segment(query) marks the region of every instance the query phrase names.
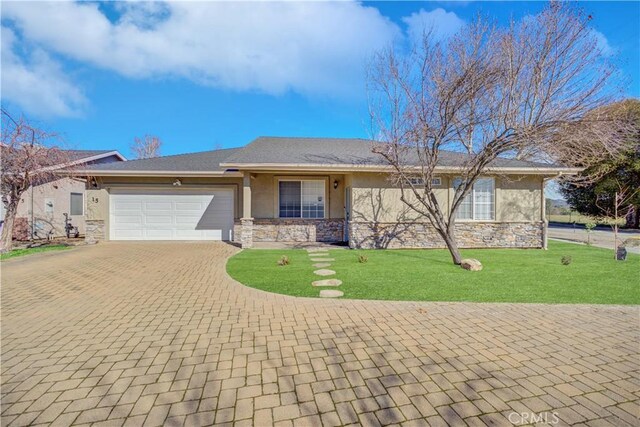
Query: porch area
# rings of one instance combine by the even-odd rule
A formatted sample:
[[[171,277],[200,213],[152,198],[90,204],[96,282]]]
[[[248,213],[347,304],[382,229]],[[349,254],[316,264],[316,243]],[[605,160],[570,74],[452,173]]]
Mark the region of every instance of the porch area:
[[[341,243],[347,240],[346,221],[349,197],[348,190],[348,175],[342,174],[319,175],[303,174],[290,175],[271,173],[245,172],[242,185],[242,217],[235,219],[233,237],[244,248],[254,247],[260,243],[279,243],[299,247],[321,243]]]

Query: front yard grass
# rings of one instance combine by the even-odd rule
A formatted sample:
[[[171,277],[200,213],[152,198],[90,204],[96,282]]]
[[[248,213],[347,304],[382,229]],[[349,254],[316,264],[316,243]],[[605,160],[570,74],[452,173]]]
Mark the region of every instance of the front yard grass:
[[[338,273],[334,277],[344,281],[338,289],[344,292],[343,298],[385,300],[552,303],[629,304],[640,304],[640,255],[630,254],[625,262],[615,261],[611,250],[554,241],[549,241],[549,251],[515,249],[462,250],[463,257],[478,258],[485,267],[481,272],[470,272],[453,265],[448,250],[330,250],[330,256],[335,259],[330,268]],[[240,252],[228,261],[227,270],[232,277],[245,285],[266,291],[296,296],[318,297],[320,288],[311,287],[311,282],[322,278],[313,274],[313,263],[305,250],[265,250],[253,249]],[[277,259],[286,254],[291,262],[286,266],[277,266]],[[562,256],[571,256],[571,265],[561,265]],[[366,254],[368,262],[358,263],[359,254]]]
[[[6,253],[0,254],[0,260],[3,260],[16,257],[28,255],[36,253],[52,251],[68,249],[72,247],[68,245],[49,245],[47,246],[42,246],[38,247],[21,249],[17,249],[10,251]]]

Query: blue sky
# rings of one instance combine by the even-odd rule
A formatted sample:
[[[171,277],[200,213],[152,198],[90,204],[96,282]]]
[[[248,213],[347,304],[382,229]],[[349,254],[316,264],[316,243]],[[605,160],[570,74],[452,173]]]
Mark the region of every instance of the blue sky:
[[[46,127],[62,134],[68,147],[91,149],[116,149],[129,156],[129,145],[134,137],[152,133],[164,140],[163,155],[245,145],[259,135],[368,137],[367,106],[364,78],[365,65],[372,52],[392,42],[402,43],[425,22],[433,23],[445,35],[481,11],[502,23],[539,11],[546,4],[542,2],[418,2],[204,3],[48,3],[2,2],[2,104],[15,113],[21,112]],[[594,30],[619,65],[627,82],[626,95],[640,97],[640,2],[587,2],[579,4],[593,17]]]

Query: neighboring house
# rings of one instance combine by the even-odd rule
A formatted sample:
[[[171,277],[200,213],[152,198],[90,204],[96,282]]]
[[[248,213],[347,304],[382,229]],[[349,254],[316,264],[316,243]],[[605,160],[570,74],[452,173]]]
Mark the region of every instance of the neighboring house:
[[[388,179],[389,168],[380,157],[371,151],[373,141],[358,139],[261,137],[244,147],[92,166],[86,172],[95,178],[87,191],[87,240],[231,240],[239,242],[246,248],[259,241],[328,242],[347,242],[353,248],[418,247],[443,247],[444,243],[427,220],[416,215],[400,201],[400,191]],[[457,231],[460,247],[544,247],[545,237],[544,180],[573,170],[545,164],[498,158],[479,181],[458,214]],[[465,159],[464,153],[442,153],[435,185],[437,197],[445,207],[449,205],[460,163]]]
[[[24,193],[18,206],[14,231],[14,237],[20,240],[30,239],[32,231],[35,238],[61,237],[65,235],[65,220],[64,213],[68,213],[72,224],[78,227],[80,234],[85,233],[84,209],[85,204],[84,197],[86,182],[85,177],[64,177],[39,185],[33,186]],[[64,150],[66,159],[68,158],[73,168],[83,168],[89,165],[98,165],[127,160],[121,154],[114,150]]]

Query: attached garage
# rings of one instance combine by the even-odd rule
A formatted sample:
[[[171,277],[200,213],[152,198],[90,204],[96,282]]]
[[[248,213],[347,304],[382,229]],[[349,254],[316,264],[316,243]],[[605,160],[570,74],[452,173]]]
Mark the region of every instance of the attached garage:
[[[109,235],[111,240],[233,240],[234,210],[234,193],[232,189],[199,190],[178,188],[169,190],[139,189],[111,189],[109,199]]]

